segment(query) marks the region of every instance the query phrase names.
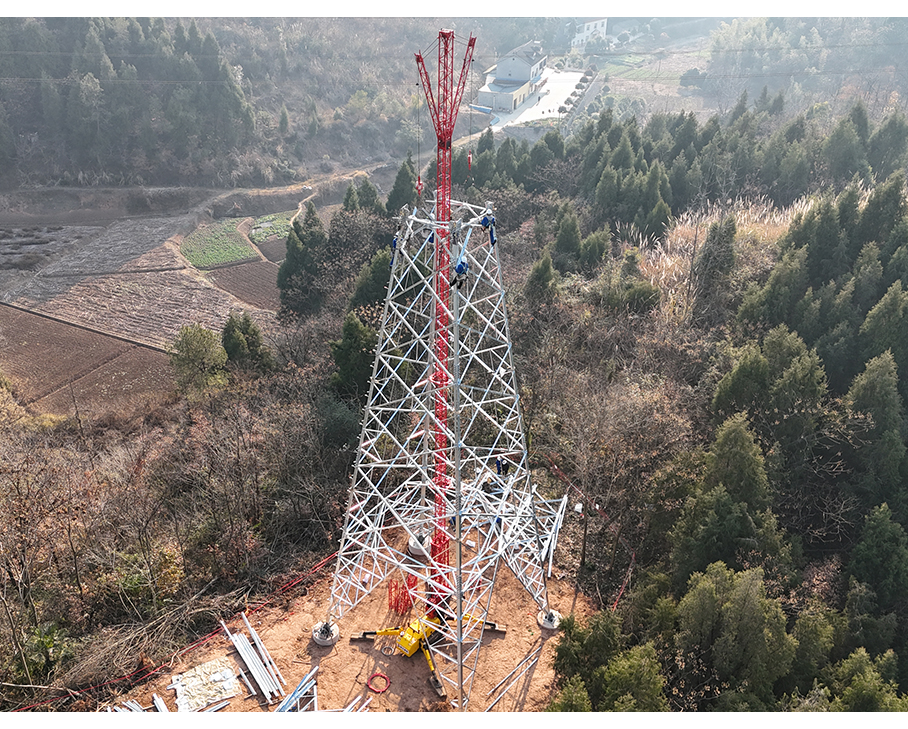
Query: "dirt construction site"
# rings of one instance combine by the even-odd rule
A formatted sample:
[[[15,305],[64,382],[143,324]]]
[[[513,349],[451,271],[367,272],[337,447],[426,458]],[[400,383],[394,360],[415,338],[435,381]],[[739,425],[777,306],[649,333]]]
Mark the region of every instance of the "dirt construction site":
[[[415,616],[390,610],[387,589],[378,588],[339,621],[340,637],[335,645],[322,648],[312,638],[312,628],[325,618],[330,601],[332,562],[326,565],[308,588],[296,588],[258,608],[251,606],[245,614],[287,683],[286,695],[316,666],[318,710],[342,711],[349,706],[371,712],[451,711],[451,691],[443,701],[430,685],[428,664],[419,652],[408,658],[395,650],[396,638],[390,635],[371,641],[350,640],[350,636],[360,632],[404,625]],[[510,571],[502,567],[498,573],[488,618],[507,630],[485,632],[467,706],[467,711],[526,712],[543,711],[556,693],[552,666],[558,631],[540,628],[537,619],[538,607]],[[196,669],[225,670],[237,678],[225,693],[202,695],[197,705],[218,707],[223,712],[274,712],[281,696],[267,702],[227,635],[221,629],[192,649],[177,656],[155,673],[155,677],[124,693],[101,710],[122,709],[132,701],[146,711],[155,711],[155,697],[177,712],[177,678]],[[559,612],[585,618],[596,610],[562,573],[548,580],[549,603]],[[231,633],[248,633],[241,615],[224,624]],[[254,691],[250,691],[238,677],[243,668]],[[570,550],[560,547],[555,554],[571,561]]]

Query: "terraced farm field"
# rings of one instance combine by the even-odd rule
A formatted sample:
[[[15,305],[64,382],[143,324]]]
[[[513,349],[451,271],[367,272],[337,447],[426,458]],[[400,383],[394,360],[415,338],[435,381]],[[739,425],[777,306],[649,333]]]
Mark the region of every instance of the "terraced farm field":
[[[249,259],[253,260],[259,257],[245,236],[237,230],[237,219],[229,219],[201,226],[183,239],[179,252],[194,266],[200,269],[209,269],[226,264]]]
[[[279,266],[270,261],[255,261],[234,266],[217,269],[209,274],[210,279],[220,288],[252,306],[264,310],[277,311],[280,306],[279,290],[276,283]]]
[[[0,213],[0,371],[12,381],[17,402],[33,411],[72,415],[74,396],[82,413],[122,409],[171,392],[173,381],[165,349],[186,324],[200,324],[218,333],[232,311],[248,311],[268,337],[278,329],[275,313],[279,307],[276,261],[284,259],[287,228],[296,209],[300,201],[315,194],[309,185],[291,189],[237,192],[144,190],[150,196],[147,214],[137,215],[127,202],[139,192],[127,190],[53,190],[0,198],[7,206]],[[210,221],[215,208],[231,211],[232,196],[237,196],[252,217]],[[346,183],[331,184],[320,213],[327,220],[346,188]],[[248,238],[260,241],[267,257]]]
[[[278,304],[275,264],[264,261],[236,229],[237,219],[225,221],[244,242],[243,257],[255,256],[254,262],[206,274],[189,265],[180,252],[181,236],[195,227],[200,212],[165,217],[127,218],[99,225],[6,227],[0,228],[0,302],[7,302],[34,314],[0,306],[0,368],[14,383],[17,402],[38,411],[72,415],[74,394],[82,412],[118,409],[170,391],[173,383],[166,353],[137,345],[163,349],[176,337],[183,325],[197,323],[218,332],[232,310],[247,310],[266,332],[275,325],[274,313]],[[63,321],[46,320],[35,314],[44,314]]]
[[[173,377],[166,354],[35,314],[0,304],[0,368],[11,381],[13,393],[20,405],[33,405],[39,411],[62,415],[73,414],[73,396],[82,414],[99,414],[114,404],[123,409],[156,399],[173,388]]]
[[[285,241],[291,225],[290,220],[297,214],[296,210],[272,214],[256,218],[252,227],[249,233],[249,237],[255,245],[259,245],[267,240],[276,238]]]

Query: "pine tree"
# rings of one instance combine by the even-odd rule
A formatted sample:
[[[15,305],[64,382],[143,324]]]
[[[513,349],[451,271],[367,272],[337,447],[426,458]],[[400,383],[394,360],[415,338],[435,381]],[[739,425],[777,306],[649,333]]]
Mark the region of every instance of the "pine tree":
[[[516,161],[514,151],[514,144],[510,138],[506,138],[503,143],[499,146],[496,157],[495,164],[496,173],[501,175],[507,180],[513,180],[516,172]]]
[[[612,154],[609,162],[610,166],[616,170],[630,170],[633,165],[633,153],[630,141],[626,133],[622,132],[620,139]]]
[[[768,362],[757,346],[751,345],[745,349],[743,354],[732,370],[725,375],[718,383],[712,402],[713,411],[719,416],[726,419],[739,412],[752,412],[765,406],[770,381]]]
[[[533,307],[538,307],[551,301],[555,293],[554,274],[551,258],[547,250],[543,255],[533,266],[524,287],[524,293]]]
[[[907,449],[901,436],[904,428],[902,399],[898,392],[899,381],[896,364],[891,352],[887,350],[867,363],[864,371],[856,377],[843,402],[851,413],[869,416],[870,422],[861,436],[856,454],[857,462],[857,472],[853,480],[868,506],[888,499],[901,517],[907,505],[904,499],[900,469]]]
[[[724,299],[727,293],[728,278],[735,261],[734,244],[736,225],[734,215],[728,215],[719,223],[713,223],[708,231],[707,238],[699,252],[692,271],[697,287],[693,310],[695,317],[702,317],[708,314],[715,316],[724,310]]]
[[[477,156],[482,154],[487,151],[494,151],[494,139],[492,127],[490,126],[479,138],[476,151]]]
[[[867,162],[865,150],[854,124],[850,119],[843,118],[825,141],[823,145],[823,156],[829,168],[834,182],[843,182],[849,180],[856,174],[864,178],[869,171],[869,166]]]
[[[344,319],[341,339],[330,343],[330,348],[337,370],[332,376],[331,381],[333,387],[341,397],[363,401],[368,394],[369,379],[372,371],[377,335],[375,331],[361,322],[353,312],[349,312]]]
[[[290,124],[289,114],[285,105],[282,105],[279,120],[279,132],[282,136],[286,136],[289,134]]]
[[[566,203],[561,210],[561,219],[558,225],[555,239],[553,263],[558,270],[564,272],[576,270],[580,251],[581,239],[578,219],[574,210],[570,203]]]
[[[348,185],[342,205],[342,209],[347,212],[354,212],[360,208],[357,192],[356,188],[352,182]]]
[[[854,105],[850,111],[847,118],[851,121],[862,144],[866,147],[870,134],[870,123],[866,109],[860,98]]]
[[[378,303],[384,300],[388,283],[390,279],[390,272],[391,254],[387,248],[383,248],[374,255],[369,263],[363,265],[355,282],[354,292],[347,307],[352,310],[362,306],[367,306]]]
[[[386,205],[387,215],[397,215],[403,206],[412,206],[417,200],[416,183],[416,173],[411,152],[408,152],[407,158],[400,167],[391,190],[388,195]]]
[[[564,140],[560,133],[556,130],[552,129],[545,134],[542,140],[551,152],[554,158],[560,160],[564,158]]]
[[[216,333],[198,325],[188,325],[182,327],[178,336],[168,349],[171,364],[175,371],[177,387],[191,397],[199,397],[207,390],[224,384],[226,380],[224,369],[227,359],[227,354]]]
[[[830,703],[829,710],[843,712],[878,712],[882,711],[901,712],[908,710],[908,698],[898,695],[898,686],[892,678],[897,662],[894,652],[890,650],[873,660],[863,646],[855,650],[850,656],[835,666],[833,688],[836,698]]]
[[[874,189],[860,215],[860,219],[857,227],[856,246],[862,247],[869,242],[885,243],[892,230],[905,216],[908,211],[908,204],[905,199],[905,179],[902,172],[895,172],[885,182]]]
[[[315,312],[321,306],[322,292],[318,262],[325,254],[328,238],[313,203],[309,201],[303,223],[296,220],[289,231],[286,246],[286,256],[278,271],[277,280],[281,301],[281,313],[284,318],[293,315],[302,316]]]
[[[869,359],[889,350],[898,366],[903,369],[908,369],[908,345],[904,333],[908,324],[908,291],[903,291],[901,281],[894,282],[876,305],[869,311],[860,329],[860,335],[864,344],[864,356]]]
[[[609,250],[611,241],[611,234],[609,228],[604,229],[593,233],[582,241],[579,258],[579,263],[582,270],[587,273],[593,273],[602,261],[604,254]]]
[[[908,536],[900,524],[894,520],[889,507],[885,503],[875,508],[866,517],[860,540],[853,550],[850,568],[851,573],[857,580],[869,584],[876,592],[881,610],[887,611],[903,600],[908,588]]]
[[[723,484],[734,500],[745,503],[752,513],[765,509],[769,504],[770,497],[769,484],[764,465],[763,455],[748,427],[746,417],[742,412],[726,420],[718,429],[715,442],[709,454],[704,482],[709,489]]]
[[[747,112],[748,95],[746,88],[742,93],[732,110],[729,117],[728,126],[730,126]]]
[[[603,687],[601,696],[596,707],[596,711],[626,711],[647,712],[668,711],[669,707],[663,692],[665,680],[660,671],[661,666],[652,641],[621,653],[600,670],[599,678]]]
[[[786,632],[786,619],[779,600],[767,597],[761,569],[751,569],[736,573],[721,563],[713,563],[703,572],[692,576],[686,593],[678,605],[679,630],[676,634],[676,643],[684,662],[714,670],[717,678],[728,685],[722,695],[746,701],[751,709],[769,709],[774,703],[772,689],[774,682],[787,673],[795,657],[796,643]]]
[[[901,112],[897,111],[892,113],[871,136],[869,142],[868,160],[878,181],[884,179],[903,166],[906,152],[908,148],[908,123]]]
[[[357,197],[360,207],[365,211],[379,215],[385,215],[385,208],[378,195],[378,190],[367,177],[364,177],[357,192]]]
[[[274,367],[274,360],[269,350],[263,343],[261,330],[246,311],[241,315],[231,312],[222,329],[222,344],[227,354],[227,361],[239,367],[254,369],[265,373]]]
[[[585,686],[582,680],[579,676],[573,676],[564,686],[546,710],[556,712],[592,712],[592,706]]]

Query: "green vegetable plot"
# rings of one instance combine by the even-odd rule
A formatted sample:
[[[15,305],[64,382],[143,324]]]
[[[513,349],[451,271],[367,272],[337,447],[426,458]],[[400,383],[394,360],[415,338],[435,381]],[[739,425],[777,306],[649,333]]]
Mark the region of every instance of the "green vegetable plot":
[[[254,250],[236,229],[237,220],[232,219],[200,227],[184,239],[180,251],[194,267],[203,269],[216,267],[223,264],[257,257]]]
[[[249,234],[250,239],[255,243],[258,244],[273,236],[278,236],[282,238],[286,238],[289,232],[291,218],[296,214],[296,210],[271,214],[256,218],[254,225]]]

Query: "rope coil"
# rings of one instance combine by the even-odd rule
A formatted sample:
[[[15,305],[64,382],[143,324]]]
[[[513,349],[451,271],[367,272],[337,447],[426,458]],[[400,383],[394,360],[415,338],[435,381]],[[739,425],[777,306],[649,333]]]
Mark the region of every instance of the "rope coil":
[[[380,694],[385,692],[390,686],[390,680],[385,673],[377,672],[373,673],[366,682],[366,686],[375,693]],[[377,678],[382,678],[385,682],[385,686],[381,688],[377,688],[372,685],[372,681]]]

